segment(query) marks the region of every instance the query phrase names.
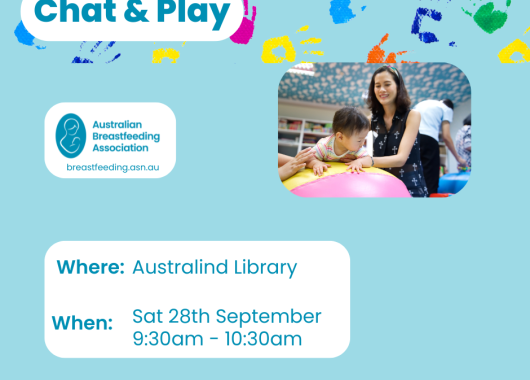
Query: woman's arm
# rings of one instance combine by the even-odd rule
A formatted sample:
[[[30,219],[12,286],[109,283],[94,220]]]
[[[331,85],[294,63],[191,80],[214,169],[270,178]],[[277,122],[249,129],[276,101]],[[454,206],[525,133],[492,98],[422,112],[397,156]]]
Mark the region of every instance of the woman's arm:
[[[294,158],[283,154],[278,153],[278,167],[281,167],[288,163],[289,161],[293,159]]]
[[[381,168],[391,168],[404,166],[409,156],[418,134],[421,118],[421,114],[417,111],[411,110],[408,116],[404,135],[401,141],[397,155],[380,157],[374,157],[374,166]]]

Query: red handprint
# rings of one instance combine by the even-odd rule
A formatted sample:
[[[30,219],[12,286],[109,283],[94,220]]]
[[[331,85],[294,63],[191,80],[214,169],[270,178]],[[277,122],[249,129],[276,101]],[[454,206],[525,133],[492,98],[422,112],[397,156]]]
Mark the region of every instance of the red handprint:
[[[239,28],[230,38],[234,43],[241,44],[248,44],[253,35],[254,30],[255,26],[254,26],[256,15],[256,8],[257,7],[253,6],[253,11],[252,20],[246,19],[248,18],[243,18],[242,22]],[[248,14],[248,0],[244,0],[245,16],[249,15]]]

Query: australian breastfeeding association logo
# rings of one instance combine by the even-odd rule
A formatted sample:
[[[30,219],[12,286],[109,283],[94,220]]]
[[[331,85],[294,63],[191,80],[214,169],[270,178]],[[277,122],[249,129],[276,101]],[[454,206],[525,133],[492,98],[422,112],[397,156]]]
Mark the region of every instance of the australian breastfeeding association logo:
[[[75,114],[69,113],[62,117],[57,126],[56,131],[56,141],[58,149],[64,157],[72,159],[80,155],[85,147],[86,141],[86,128],[81,118]]]
[[[52,107],[45,116],[44,153],[45,164],[51,173],[60,178],[161,178],[170,173],[176,164],[176,116],[169,107],[160,103],[59,103]]]

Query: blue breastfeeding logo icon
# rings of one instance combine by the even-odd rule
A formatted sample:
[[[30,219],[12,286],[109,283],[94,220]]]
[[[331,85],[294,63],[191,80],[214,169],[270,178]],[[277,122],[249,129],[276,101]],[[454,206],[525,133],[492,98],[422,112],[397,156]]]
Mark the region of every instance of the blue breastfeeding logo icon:
[[[59,122],[56,131],[56,140],[57,146],[62,155],[67,158],[74,158],[80,155],[85,147],[86,139],[86,130],[83,122],[80,117],[74,114],[68,114],[63,116]]]

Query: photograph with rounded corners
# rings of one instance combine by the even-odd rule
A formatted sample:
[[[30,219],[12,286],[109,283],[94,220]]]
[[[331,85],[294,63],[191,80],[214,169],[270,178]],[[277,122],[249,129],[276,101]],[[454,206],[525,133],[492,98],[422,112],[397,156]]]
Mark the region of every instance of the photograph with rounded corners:
[[[471,88],[466,75],[456,66],[445,63],[399,63],[381,64],[359,63],[301,63],[288,70],[280,81],[278,89],[278,172],[283,185],[293,194],[303,197],[376,197],[449,198],[462,190],[469,180],[471,169]]]

